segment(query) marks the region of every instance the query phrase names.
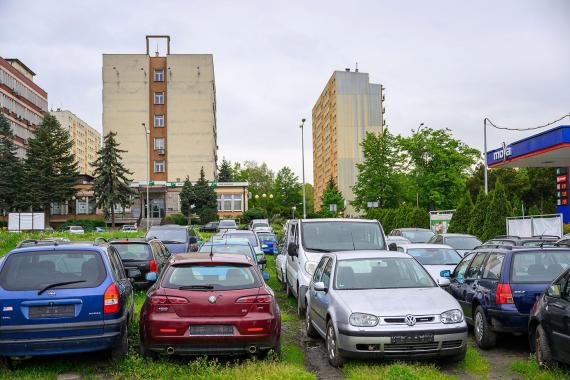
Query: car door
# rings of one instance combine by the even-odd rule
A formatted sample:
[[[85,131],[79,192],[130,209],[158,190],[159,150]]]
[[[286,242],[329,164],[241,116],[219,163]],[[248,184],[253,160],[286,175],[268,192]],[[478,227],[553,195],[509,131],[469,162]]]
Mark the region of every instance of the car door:
[[[455,269],[451,276],[450,282],[450,286],[445,289],[455,298],[461,303],[462,302],[461,298],[463,294],[462,289],[465,279],[466,272],[471,262],[474,257],[474,253],[462,259]]]
[[[487,252],[478,252],[471,262],[465,276],[465,281],[461,289],[461,298],[460,303],[466,318],[471,319],[473,315],[472,303],[479,293],[479,284],[482,266],[487,256]]]
[[[288,253],[288,248],[291,243],[293,243],[298,247],[298,223],[293,223],[290,228],[290,229],[286,246],[287,254],[287,282],[290,288],[296,291],[296,285],[299,267],[298,261],[299,261],[298,257],[292,256]]]
[[[320,278],[320,282],[324,283],[326,291],[316,291],[315,294],[313,310],[314,310],[315,320],[321,330],[324,331],[326,330],[326,317],[328,309],[330,302],[330,293],[328,290],[330,286],[330,282],[333,263],[334,259],[330,258],[329,257],[324,266],[323,272]]]
[[[551,345],[554,349],[558,358],[570,358],[570,273],[566,273],[555,285],[559,285],[560,289],[560,297],[549,296],[548,293],[544,296],[547,298],[547,304],[545,310],[544,322],[547,324],[546,328],[551,331]]]
[[[500,278],[505,257],[505,253],[490,253],[487,258],[484,264],[479,282],[479,289],[482,298],[481,301],[484,305],[489,305],[494,304],[496,291]]]
[[[314,284],[321,281],[322,274],[326,265],[329,260],[329,257],[323,257],[319,263],[316,269],[311,282],[309,286],[309,312],[310,317],[318,326],[318,328],[324,330],[320,322],[320,317],[317,313],[317,306],[320,300],[317,296],[317,292],[314,288]]]

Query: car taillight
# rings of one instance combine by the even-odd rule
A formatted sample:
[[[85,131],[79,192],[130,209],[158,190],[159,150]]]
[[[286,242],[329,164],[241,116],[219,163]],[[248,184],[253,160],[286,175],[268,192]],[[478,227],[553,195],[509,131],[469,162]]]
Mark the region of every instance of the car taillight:
[[[252,304],[257,303],[264,304],[271,303],[273,299],[272,295],[267,294],[263,294],[263,295],[252,296],[248,296],[242,297],[236,300],[236,303],[241,303]]]
[[[499,283],[496,290],[496,303],[499,304],[512,304],[514,303],[512,294],[511,289],[509,284],[503,284]]]
[[[104,294],[104,314],[115,313],[119,311],[120,307],[119,292],[117,286],[113,283],[107,288]]]
[[[181,297],[169,296],[160,296],[156,295],[149,298],[150,305],[154,305],[155,307],[154,309],[159,312],[171,312],[170,306],[175,305],[187,304],[190,302],[185,298]]]
[[[158,267],[157,269],[156,261],[153,259],[152,259],[149,264],[149,271],[152,272],[158,272]]]

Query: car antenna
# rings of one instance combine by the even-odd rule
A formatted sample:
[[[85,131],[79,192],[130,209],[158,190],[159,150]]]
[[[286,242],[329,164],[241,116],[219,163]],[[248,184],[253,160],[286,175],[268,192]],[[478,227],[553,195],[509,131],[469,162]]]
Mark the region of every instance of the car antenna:
[[[213,234],[211,237],[210,252],[210,259],[213,260]]]
[[[351,237],[353,248],[353,250],[356,251],[356,250],[353,234],[351,230],[350,232]]]

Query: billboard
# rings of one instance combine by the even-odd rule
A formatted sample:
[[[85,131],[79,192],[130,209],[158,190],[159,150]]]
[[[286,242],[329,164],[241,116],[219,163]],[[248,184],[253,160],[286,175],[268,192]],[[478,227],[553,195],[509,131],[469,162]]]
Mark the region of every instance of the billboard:
[[[45,230],[45,215],[42,211],[37,213],[9,213],[8,218],[8,231]]]
[[[446,233],[455,210],[438,210],[436,211],[430,211],[430,228],[433,232],[438,233]]]

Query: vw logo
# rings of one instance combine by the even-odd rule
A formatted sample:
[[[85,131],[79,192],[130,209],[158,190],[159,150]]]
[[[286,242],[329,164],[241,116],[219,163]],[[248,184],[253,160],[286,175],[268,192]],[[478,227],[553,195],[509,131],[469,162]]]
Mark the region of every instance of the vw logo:
[[[53,290],[50,290],[46,293],[50,296],[55,296],[56,294],[57,293]]]
[[[411,315],[407,315],[405,318],[405,321],[408,326],[414,326],[416,324],[416,320],[415,316]]]
[[[209,297],[208,300],[209,303],[213,304],[215,303],[217,299],[215,295],[214,297],[213,295]]]

